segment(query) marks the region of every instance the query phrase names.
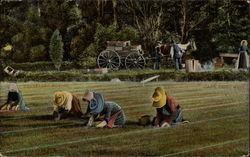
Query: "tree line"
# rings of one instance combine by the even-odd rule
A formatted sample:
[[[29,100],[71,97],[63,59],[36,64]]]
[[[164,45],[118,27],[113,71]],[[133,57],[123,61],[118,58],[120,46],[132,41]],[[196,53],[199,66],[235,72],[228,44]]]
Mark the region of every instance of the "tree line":
[[[214,58],[221,52],[236,53],[241,40],[248,39],[249,29],[249,16],[248,10],[249,2],[246,0],[208,0],[204,1],[196,0],[158,0],[154,1],[140,0],[70,0],[66,1],[54,0],[43,1],[35,0],[24,0],[22,1],[1,1],[0,6],[0,36],[1,58],[7,59],[16,62],[30,62],[52,60],[56,56],[62,60],[75,62],[84,67],[92,66],[96,65],[96,58],[100,52],[106,48],[106,41],[111,40],[131,40],[132,44],[141,44],[146,56],[154,55],[154,49],[156,42],[160,40],[164,43],[170,43],[173,39],[185,44],[189,39],[194,38],[199,49],[191,55],[191,57],[204,61]],[[2,48],[9,44],[13,47],[11,52],[6,51]],[[50,53],[54,52],[62,53],[62,56]],[[62,50],[53,49],[53,45],[58,48]],[[60,41],[57,44],[55,40]]]

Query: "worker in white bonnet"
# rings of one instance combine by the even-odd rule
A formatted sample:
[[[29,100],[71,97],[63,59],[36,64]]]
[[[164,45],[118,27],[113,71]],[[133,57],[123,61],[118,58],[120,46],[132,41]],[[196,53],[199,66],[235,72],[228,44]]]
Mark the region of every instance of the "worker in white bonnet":
[[[0,110],[13,110],[17,111],[18,110],[25,111],[29,110],[29,109],[24,102],[23,98],[20,91],[18,89],[16,84],[14,83],[10,83],[9,85],[8,92],[7,101],[4,105],[0,106]]]

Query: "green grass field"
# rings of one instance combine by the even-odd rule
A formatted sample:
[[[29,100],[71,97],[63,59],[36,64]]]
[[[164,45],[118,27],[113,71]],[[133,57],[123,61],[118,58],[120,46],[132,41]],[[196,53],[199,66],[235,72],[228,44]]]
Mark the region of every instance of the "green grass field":
[[[27,83],[17,83],[26,103],[31,110],[27,112],[0,112],[1,144],[0,151],[3,155],[10,156],[241,156],[248,153],[249,139],[249,93],[248,82],[154,82],[143,85],[131,82],[118,84],[114,84],[107,82],[97,82],[93,83],[79,82],[25,82]],[[71,92],[81,98],[84,91],[89,88],[97,92],[103,93],[106,101],[112,101],[116,102],[122,106],[127,117],[127,124],[124,128],[108,129],[84,128],[82,120],[68,120],[54,121],[51,116],[52,112],[52,100],[54,91],[66,90]],[[154,115],[155,111],[151,106],[151,96],[156,86],[162,86],[166,89],[168,93],[174,96],[184,109],[184,118],[192,121],[188,124],[183,124],[169,128],[156,129],[150,126],[143,127],[137,125],[138,117],[144,114]],[[0,103],[2,104],[6,101],[7,87],[8,83],[1,81],[0,96]],[[85,113],[86,106],[81,100],[82,109]]]

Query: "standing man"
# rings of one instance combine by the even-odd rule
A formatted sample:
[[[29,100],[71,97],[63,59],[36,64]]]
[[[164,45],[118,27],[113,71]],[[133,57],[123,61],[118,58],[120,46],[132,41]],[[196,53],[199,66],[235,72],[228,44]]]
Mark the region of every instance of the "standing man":
[[[174,57],[173,55],[175,64],[175,69],[178,70],[182,69],[182,64],[181,66],[182,60],[182,50],[181,49],[175,41],[173,41]]]
[[[158,40],[157,45],[155,48],[156,53],[155,57],[155,61],[154,68],[155,70],[159,70],[160,69],[161,57],[164,55],[161,53],[161,49],[162,43],[163,42],[159,41]]]

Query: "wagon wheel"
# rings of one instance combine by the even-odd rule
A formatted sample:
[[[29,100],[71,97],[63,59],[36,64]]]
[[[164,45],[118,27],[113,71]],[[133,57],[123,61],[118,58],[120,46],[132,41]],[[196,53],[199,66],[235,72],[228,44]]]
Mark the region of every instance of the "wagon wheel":
[[[114,51],[105,50],[101,52],[98,57],[97,60],[99,68],[107,68],[113,71],[113,70],[117,70],[120,66],[121,62],[120,56]]]
[[[126,57],[125,62],[126,69],[144,69],[146,62],[145,63],[145,58],[140,54],[136,52],[131,52],[133,53],[128,53],[130,54]]]

